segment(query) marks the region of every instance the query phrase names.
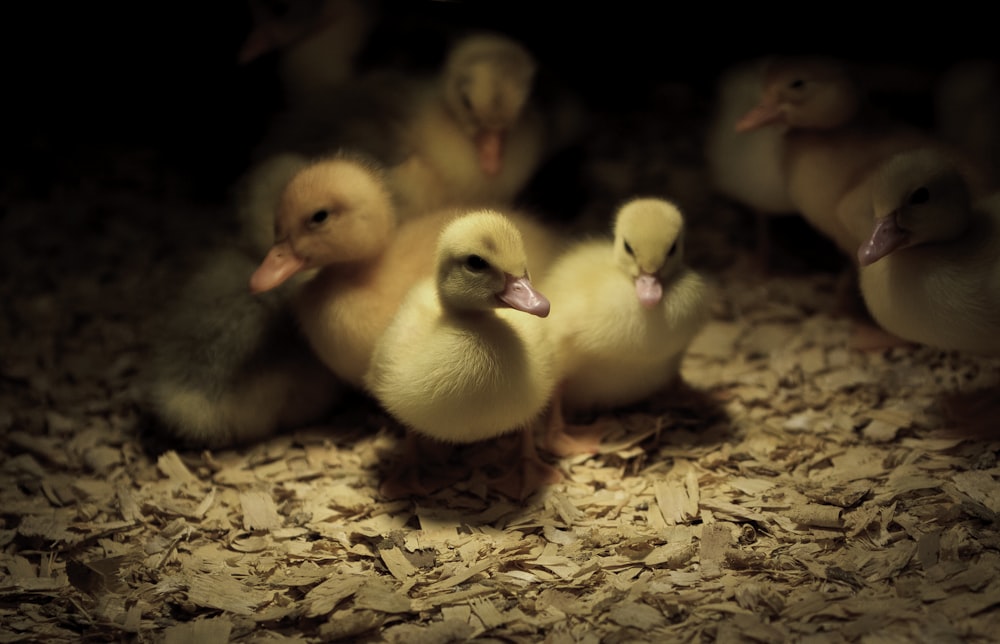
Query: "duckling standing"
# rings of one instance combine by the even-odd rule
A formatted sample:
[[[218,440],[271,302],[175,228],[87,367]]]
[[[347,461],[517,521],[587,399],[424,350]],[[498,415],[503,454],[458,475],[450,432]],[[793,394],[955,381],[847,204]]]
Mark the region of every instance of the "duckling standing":
[[[684,219],[673,203],[657,198],[636,198],[622,205],[615,216],[614,239],[584,241],[559,258],[540,283],[551,300],[550,335],[556,348],[556,372],[561,380],[552,407],[546,446],[557,455],[595,452],[600,442],[599,427],[567,429],[562,410],[608,409],[637,402],[675,383],[687,348],[709,318],[710,290],[705,277],[684,265]]]
[[[509,218],[495,211],[479,211],[455,218],[441,233],[436,252],[436,275],[419,283],[412,289],[377,343],[365,380],[366,386],[387,410],[413,432],[449,443],[468,443],[490,439],[512,431],[522,431],[524,460],[520,496],[541,482],[560,480],[560,473],[537,456],[531,426],[546,408],[555,383],[552,352],[543,318],[549,314],[549,302],[530,284],[527,256],[520,231]],[[390,491],[414,485],[421,490],[412,460],[385,487]]]
[[[719,193],[750,208],[755,214],[759,260],[764,261],[769,254],[768,217],[797,214],[796,206],[789,194],[785,159],[787,138],[797,129],[831,129],[845,124],[855,117],[860,105],[860,89],[846,66],[835,60],[826,58],[787,58],[768,57],[742,62],[724,71],[718,83],[713,114],[706,135],[706,157],[712,184]]]

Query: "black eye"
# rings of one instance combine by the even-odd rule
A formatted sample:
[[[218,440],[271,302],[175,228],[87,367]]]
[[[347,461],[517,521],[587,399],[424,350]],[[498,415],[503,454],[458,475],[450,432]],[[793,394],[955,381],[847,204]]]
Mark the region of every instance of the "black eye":
[[[917,205],[925,203],[929,201],[930,197],[929,189],[925,187],[921,187],[914,191],[910,196],[909,203]]]
[[[488,262],[478,255],[471,255],[466,258],[465,263],[466,267],[474,271],[481,271],[487,269],[489,266]]]
[[[461,100],[464,108],[470,112],[472,112],[473,108],[471,100],[468,94],[467,95],[464,91],[461,95]]]
[[[630,255],[634,256],[635,254],[633,249],[630,244],[626,241],[623,241],[625,251]]]
[[[328,217],[330,213],[325,209],[321,209],[312,214],[310,220],[312,224],[320,224],[324,222]]]
[[[806,81],[802,79],[795,79],[790,82],[788,86],[791,89],[796,90],[804,88]]]
[[[668,251],[667,256],[670,257],[676,254],[678,247],[678,243],[675,241],[672,245]]]

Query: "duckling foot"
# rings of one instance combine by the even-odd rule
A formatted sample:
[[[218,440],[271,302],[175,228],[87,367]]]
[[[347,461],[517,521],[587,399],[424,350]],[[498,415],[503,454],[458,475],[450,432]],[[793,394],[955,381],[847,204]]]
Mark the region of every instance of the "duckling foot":
[[[541,488],[562,481],[564,477],[561,471],[556,467],[542,460],[535,447],[533,432],[529,431],[522,431],[521,454],[517,465],[509,469],[507,473],[491,481],[491,487],[511,498],[522,501]]]
[[[877,351],[909,345],[910,343],[876,326],[860,323],[855,326],[848,343],[850,348],[861,351]]]
[[[602,446],[605,433],[606,423],[596,422],[591,425],[574,425],[564,424],[559,428],[550,428],[545,439],[545,448],[554,455],[561,457],[567,457],[582,454],[595,454],[599,452]]]
[[[594,454],[599,452],[604,434],[605,425],[599,422],[589,425],[573,425],[566,423],[562,410],[562,405],[556,402],[552,408],[543,444],[546,450],[559,457],[565,457],[583,454]]]

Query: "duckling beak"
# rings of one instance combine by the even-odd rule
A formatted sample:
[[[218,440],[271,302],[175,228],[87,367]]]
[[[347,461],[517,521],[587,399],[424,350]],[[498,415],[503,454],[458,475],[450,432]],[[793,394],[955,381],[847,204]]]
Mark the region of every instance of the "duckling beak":
[[[866,266],[870,265],[906,244],[910,234],[898,225],[895,213],[890,214],[877,220],[872,234],[861,246],[858,251],[858,258],[860,266]]]
[[[484,129],[477,134],[476,139],[476,146],[478,153],[480,166],[483,172],[489,176],[496,176],[501,172],[504,140],[504,134],[502,130],[496,130]]]
[[[749,111],[736,122],[735,127],[735,131],[739,133],[753,130],[774,123],[781,121],[784,117],[783,112],[778,105],[766,103],[761,103]]]
[[[261,293],[275,288],[283,283],[293,275],[305,268],[306,262],[295,254],[288,242],[284,241],[274,244],[260,265],[250,278],[250,288],[252,293]]]
[[[550,311],[550,303],[548,299],[534,288],[527,277],[516,277],[507,273],[505,287],[497,296],[506,306],[541,317],[547,317]]]
[[[636,291],[640,303],[645,308],[650,309],[657,305],[662,298],[663,292],[662,282],[654,274],[642,273],[635,279]]]

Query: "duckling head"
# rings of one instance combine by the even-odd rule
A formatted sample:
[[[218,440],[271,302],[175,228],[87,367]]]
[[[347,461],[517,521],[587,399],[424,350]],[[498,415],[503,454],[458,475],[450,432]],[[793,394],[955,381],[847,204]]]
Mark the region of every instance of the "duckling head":
[[[735,128],[737,132],[750,131],[767,125],[778,124],[794,128],[832,128],[844,124],[856,114],[860,105],[859,88],[843,63],[832,59],[817,57],[776,59],[768,64],[763,81],[761,98],[758,104],[737,121]]]
[[[389,242],[396,223],[392,199],[378,168],[365,160],[344,154],[315,162],[297,173],[286,186],[279,201],[275,219],[275,243],[251,278],[250,287],[253,292],[262,292],[275,288],[300,271],[336,264],[367,260],[380,254]]]
[[[972,207],[969,187],[958,167],[948,156],[935,149],[926,148],[896,154],[878,169],[872,188],[874,223],[870,236],[858,249],[858,259],[861,266],[867,266],[899,249],[923,244],[948,241],[956,238],[966,231],[969,225]]]
[[[533,56],[520,44],[502,35],[490,34],[476,34],[459,41],[452,49],[446,61],[444,75],[444,96],[447,107],[462,127],[475,142],[481,168],[488,175],[497,175],[501,170],[505,134],[521,115],[532,89],[536,66]]]
[[[439,296],[443,306],[454,311],[473,312],[508,307],[546,318],[550,309],[550,302],[532,286],[529,275],[527,259],[522,237],[515,225],[506,217],[498,212],[486,210],[462,215],[450,222],[442,232],[437,247],[437,280]]]
[[[625,203],[619,210],[615,220],[613,255],[617,264],[635,283],[636,293],[640,303],[647,308],[654,308],[663,298],[663,286],[678,270],[683,264],[683,235],[684,223],[682,214],[674,204],[660,198],[638,198]]]

